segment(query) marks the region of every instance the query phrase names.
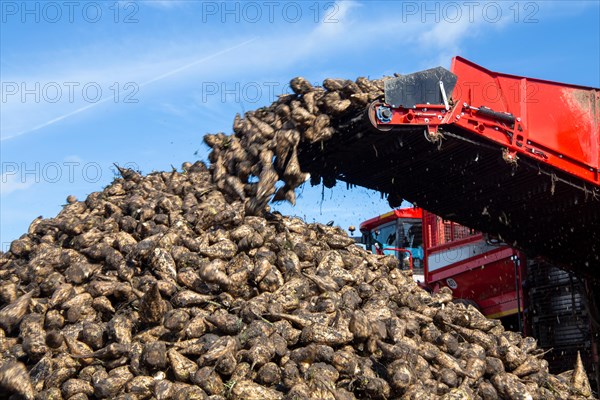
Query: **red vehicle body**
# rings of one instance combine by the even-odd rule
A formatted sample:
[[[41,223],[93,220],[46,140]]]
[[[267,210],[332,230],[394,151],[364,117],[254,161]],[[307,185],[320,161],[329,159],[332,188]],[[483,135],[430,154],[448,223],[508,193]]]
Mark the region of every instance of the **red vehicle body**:
[[[415,256],[415,251],[404,247],[398,242],[384,244],[383,248],[375,249],[380,253],[394,253],[401,259],[406,259],[408,254],[408,264],[423,285],[435,292],[444,285],[452,289],[455,297],[474,301],[485,316],[492,318],[499,318],[516,314],[524,309],[521,282],[523,278],[520,273],[521,269],[514,266],[525,258],[522,253],[504,244],[493,244],[480,233],[417,208],[405,208],[395,210],[364,222],[359,226],[363,234],[377,230],[409,220],[417,225],[420,221],[422,238],[419,242],[422,247],[422,257]]]
[[[347,183],[379,191],[394,209],[407,201],[429,211],[421,215],[421,247],[414,247],[414,231],[408,246],[398,238],[372,237],[376,230],[401,219],[395,212],[364,223],[367,245],[380,241],[380,252],[394,253],[416,269],[422,266],[423,284],[433,291],[443,285],[452,286],[456,297],[475,302],[486,315],[507,320],[522,317],[523,326],[545,347],[554,349],[549,353],[559,370],[571,368],[574,354],[581,351],[592,379],[598,382],[598,355],[599,335],[589,326],[600,327],[600,115],[600,89],[525,77],[491,71],[461,57],[454,57],[450,71],[441,67],[384,80],[384,94],[363,108],[338,116],[336,135],[326,141],[299,144],[298,157],[303,171],[311,174],[311,183],[332,187],[338,179]],[[484,232],[510,245],[497,245],[478,232]]]
[[[548,359],[554,371],[563,371],[576,356],[577,352],[581,352],[593,381],[597,380],[598,366],[598,336],[593,327],[590,314],[598,311],[590,310],[584,299],[587,295],[585,285],[571,274],[560,270],[540,260],[527,260],[525,254],[488,236],[415,207],[394,210],[361,223],[362,241],[368,249],[380,254],[391,254],[401,259],[403,268],[412,268],[414,278],[423,288],[435,292],[444,286],[451,288],[455,298],[477,307],[486,317],[501,319],[508,328],[536,337],[542,346],[551,350]]]

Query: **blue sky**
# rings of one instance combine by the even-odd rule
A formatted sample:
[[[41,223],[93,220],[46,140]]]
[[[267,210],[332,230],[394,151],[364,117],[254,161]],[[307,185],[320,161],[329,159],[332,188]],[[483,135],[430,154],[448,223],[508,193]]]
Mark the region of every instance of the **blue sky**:
[[[132,166],[146,173],[180,166],[183,161],[205,160],[208,152],[201,139],[206,132],[230,132],[234,114],[269,104],[277,94],[288,92],[287,84],[293,76],[303,76],[316,83],[327,77],[355,78],[359,76],[379,77],[397,72],[408,73],[440,65],[449,68],[452,55],[461,55],[495,71],[598,87],[600,82],[600,1],[446,2],[397,1],[284,2],[142,1],[1,1],[0,6],[0,80],[2,84],[0,119],[0,154],[2,167],[0,185],[0,239],[2,249],[25,232],[30,222],[39,215],[50,217],[57,214],[69,193],[81,198],[109,184],[113,177],[113,163]],[[322,222],[333,221],[345,228],[390,209],[377,193],[356,187],[348,192],[342,182],[332,190],[306,186],[301,191],[296,207],[275,205],[282,212]]]

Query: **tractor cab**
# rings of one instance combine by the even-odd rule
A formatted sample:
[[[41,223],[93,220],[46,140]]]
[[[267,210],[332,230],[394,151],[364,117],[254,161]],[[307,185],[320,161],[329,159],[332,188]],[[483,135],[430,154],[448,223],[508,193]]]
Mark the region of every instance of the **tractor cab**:
[[[363,222],[360,226],[362,241],[367,249],[377,254],[394,255],[401,261],[402,268],[413,270],[413,275],[416,281],[424,282],[424,255],[422,230],[423,212],[420,208],[405,208],[395,210]]]

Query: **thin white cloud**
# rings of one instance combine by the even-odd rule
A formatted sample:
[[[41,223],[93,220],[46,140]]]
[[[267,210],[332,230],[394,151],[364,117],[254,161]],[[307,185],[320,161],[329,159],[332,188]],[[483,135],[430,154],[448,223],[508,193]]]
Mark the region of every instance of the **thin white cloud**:
[[[177,74],[200,64],[204,63],[208,61],[216,58],[224,54],[231,52],[247,45],[258,39],[256,37],[217,52],[184,65],[176,68],[170,71],[166,72],[140,84],[140,88],[147,85]]]
[[[32,180],[23,179],[20,173],[10,173],[6,172],[0,176],[0,196],[3,197],[11,193],[21,190],[25,190],[31,187],[35,182]]]
[[[65,163],[66,162],[77,163],[83,164],[83,160],[80,156],[76,155],[70,155],[64,158]]]
[[[171,115],[178,117],[184,117],[186,114],[186,110],[175,105],[171,103],[164,102],[160,104],[160,111],[165,113]]]
[[[315,36],[326,35],[331,37],[332,36],[345,33],[353,21],[351,11],[364,6],[360,3],[353,0],[349,0],[347,1],[340,1],[333,3],[327,3],[328,7],[327,9],[323,11],[323,15],[317,26],[312,33]]]
[[[153,77],[143,82],[138,85],[139,88],[152,84],[156,82],[178,74],[195,66],[205,63],[222,55],[238,49],[256,40],[258,38],[252,38],[241,43],[224,49],[186,64],[182,65]],[[10,136],[3,136],[0,140],[1,141],[13,138],[18,136],[36,131],[49,126],[100,105],[109,101],[114,101],[114,97],[112,95],[108,95],[95,102],[83,106],[59,116],[46,121],[31,128],[19,132]]]

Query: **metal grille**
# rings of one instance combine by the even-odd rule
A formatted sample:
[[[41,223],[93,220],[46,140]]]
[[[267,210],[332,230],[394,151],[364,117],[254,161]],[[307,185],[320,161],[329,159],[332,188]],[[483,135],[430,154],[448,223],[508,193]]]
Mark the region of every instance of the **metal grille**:
[[[461,225],[453,223],[453,240],[457,240],[466,238],[475,234],[473,230]]]
[[[426,212],[425,219],[425,226],[427,237],[428,248],[431,248],[446,244],[451,242],[467,238],[478,234],[477,232],[469,228],[447,220],[444,220],[440,217]]]
[[[537,338],[540,346],[549,351],[545,358],[549,361],[550,371],[554,373],[558,373],[574,368],[577,352],[581,353],[582,361],[592,381],[595,374],[592,363],[593,356],[591,350],[591,327],[584,300],[584,291],[581,281],[575,276],[568,272],[559,269],[547,263],[535,262],[528,265],[528,278],[532,287],[529,291],[529,313],[532,323],[533,336]]]
[[[574,286],[568,283],[560,286],[550,287],[535,288],[530,291],[530,297],[533,307],[534,317],[541,318],[547,316],[576,315],[584,312],[585,308],[583,301],[582,294],[575,285],[578,285],[578,281],[574,281]]]

